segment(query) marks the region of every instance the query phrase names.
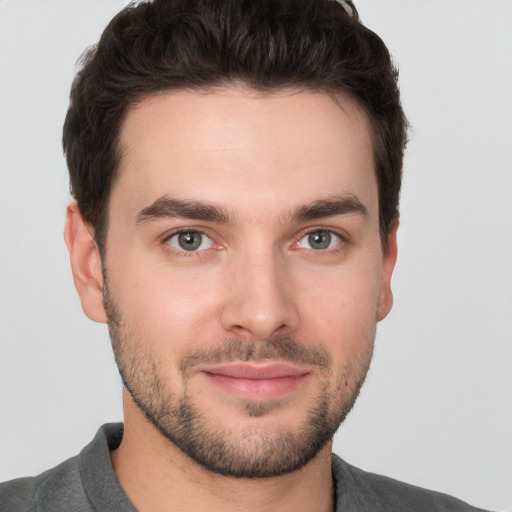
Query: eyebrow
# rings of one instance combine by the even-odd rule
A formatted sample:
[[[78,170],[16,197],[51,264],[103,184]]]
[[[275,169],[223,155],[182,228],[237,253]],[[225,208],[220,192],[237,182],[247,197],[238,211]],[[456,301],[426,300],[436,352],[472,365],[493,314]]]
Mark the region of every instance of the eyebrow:
[[[225,224],[229,223],[231,217],[227,211],[221,207],[200,201],[181,200],[164,196],[158,199],[150,205],[142,209],[136,216],[136,223],[140,224],[159,219],[174,218],[184,218]],[[332,216],[358,214],[367,217],[367,209],[356,196],[348,195],[349,196],[337,197],[316,201],[301,207],[293,213],[292,220],[298,223]]]
[[[157,200],[147,207],[143,208],[136,216],[136,223],[139,224],[154,220],[169,218],[184,218],[214,222],[219,223],[229,223],[230,215],[223,208],[203,202],[182,200],[166,197],[162,197]]]
[[[368,213],[367,209],[359,199],[353,195],[346,195],[348,196],[337,197],[313,202],[298,209],[293,215],[293,220],[299,223],[310,220],[341,215],[357,214],[367,218]]]

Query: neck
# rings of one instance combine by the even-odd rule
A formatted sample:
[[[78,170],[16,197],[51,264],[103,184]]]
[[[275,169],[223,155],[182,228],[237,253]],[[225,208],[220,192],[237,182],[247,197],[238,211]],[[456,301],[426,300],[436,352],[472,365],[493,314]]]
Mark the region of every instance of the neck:
[[[245,511],[249,512],[274,511],[292,512],[302,511],[329,512],[333,510],[333,487],[331,469],[331,443],[325,446],[313,460],[301,469],[281,476],[268,478],[235,478],[214,473],[197,464],[157,431],[145,418],[134,404],[125,404],[125,429],[122,442],[118,449],[111,453],[114,469],[123,488],[135,507],[141,512],[157,512],[177,508],[183,512],[218,512]]]

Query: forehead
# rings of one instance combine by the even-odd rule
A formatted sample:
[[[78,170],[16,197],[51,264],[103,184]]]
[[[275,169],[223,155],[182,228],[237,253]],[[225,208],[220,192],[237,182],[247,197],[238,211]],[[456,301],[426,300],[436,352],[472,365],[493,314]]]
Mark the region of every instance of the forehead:
[[[120,135],[121,163],[119,176],[112,193],[111,206],[119,201],[131,203],[134,209],[141,209],[162,196],[208,201],[235,209],[258,208],[262,212],[294,209],[301,204],[337,195],[350,194],[359,197],[370,211],[377,210],[377,188],[374,169],[370,124],[364,111],[351,99],[341,95],[334,98],[322,92],[284,90],[264,95],[242,88],[207,92],[179,90],[156,95],[142,101],[129,111]]]

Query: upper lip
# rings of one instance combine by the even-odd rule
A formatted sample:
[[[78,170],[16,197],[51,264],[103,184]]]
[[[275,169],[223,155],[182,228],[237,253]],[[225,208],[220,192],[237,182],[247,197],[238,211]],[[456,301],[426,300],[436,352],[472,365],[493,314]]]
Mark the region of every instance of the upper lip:
[[[199,370],[206,373],[234,378],[259,380],[279,378],[286,377],[299,377],[308,373],[310,370],[306,368],[289,363],[284,362],[266,363],[259,364],[255,363],[235,362],[237,363],[231,363],[207,365],[203,365]]]

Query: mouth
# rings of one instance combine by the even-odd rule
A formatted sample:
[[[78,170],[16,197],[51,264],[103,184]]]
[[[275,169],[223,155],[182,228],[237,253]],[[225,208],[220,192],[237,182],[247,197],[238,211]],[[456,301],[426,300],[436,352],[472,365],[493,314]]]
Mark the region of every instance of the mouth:
[[[200,373],[213,385],[225,393],[245,400],[258,401],[268,401],[282,398],[298,390],[312,374],[310,369],[287,363],[265,363],[261,364],[236,362],[227,364],[207,366],[200,369]]]

